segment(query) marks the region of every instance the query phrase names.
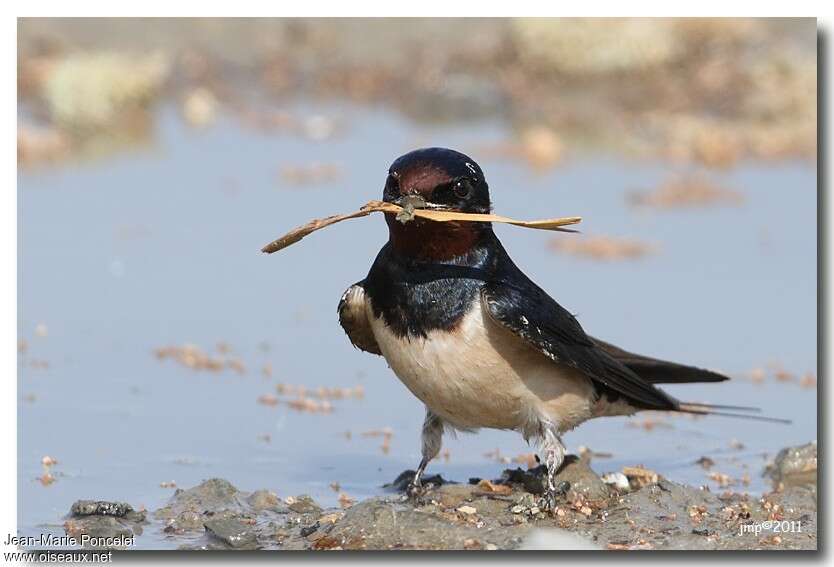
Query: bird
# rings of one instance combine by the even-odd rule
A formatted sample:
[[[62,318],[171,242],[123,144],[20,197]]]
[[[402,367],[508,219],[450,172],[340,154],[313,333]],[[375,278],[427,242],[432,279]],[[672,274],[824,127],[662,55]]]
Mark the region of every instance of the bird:
[[[474,432],[482,428],[513,430],[538,446],[548,472],[541,506],[551,510],[565,487],[555,485],[555,476],[566,458],[563,435],[589,419],[610,416],[625,416],[646,410],[755,417],[721,410],[758,411],[754,408],[681,402],[658,387],[662,383],[723,382],[729,377],[712,371],[632,353],[586,334],[578,320],[516,266],[488,222],[454,221],[440,222],[385,213],[389,239],[379,251],[365,278],[346,289],[337,307],[339,321],[352,344],[360,350],[383,357],[395,375],[426,407],[421,436],[421,460],[406,493],[421,495],[424,470],[441,449],[444,431]],[[396,159],[388,169],[382,200],[407,208],[422,208],[469,213],[488,213],[493,209],[488,184],[481,167],[469,156],[451,149],[435,147],[414,150]]]

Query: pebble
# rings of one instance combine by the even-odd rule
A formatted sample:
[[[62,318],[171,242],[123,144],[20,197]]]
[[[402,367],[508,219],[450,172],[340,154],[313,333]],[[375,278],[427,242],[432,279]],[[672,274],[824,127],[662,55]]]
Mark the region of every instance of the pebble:
[[[608,485],[614,486],[617,490],[625,492],[630,490],[630,484],[627,477],[622,472],[612,472],[604,475],[601,478],[604,483]]]

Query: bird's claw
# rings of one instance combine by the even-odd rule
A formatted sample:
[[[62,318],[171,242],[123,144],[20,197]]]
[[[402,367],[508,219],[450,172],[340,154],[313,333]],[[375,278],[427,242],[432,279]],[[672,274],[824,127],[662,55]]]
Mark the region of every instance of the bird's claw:
[[[424,502],[424,497],[432,486],[431,484],[426,484],[411,482],[406,488],[404,497],[403,499],[411,502],[417,505],[422,505]]]
[[[542,510],[549,513],[553,513],[556,508],[556,503],[559,498],[564,498],[572,485],[567,481],[562,481],[556,487],[548,488],[538,502],[538,507]]]
[[[425,493],[425,487],[419,482],[410,482],[406,489],[406,493],[409,497],[413,498],[421,496]]]

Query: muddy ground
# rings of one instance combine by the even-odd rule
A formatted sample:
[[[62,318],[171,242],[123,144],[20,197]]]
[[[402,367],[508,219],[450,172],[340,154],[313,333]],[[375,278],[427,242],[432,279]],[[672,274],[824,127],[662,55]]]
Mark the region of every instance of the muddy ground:
[[[584,459],[569,456],[556,481],[570,486],[551,514],[539,509],[537,495],[541,493],[544,467],[507,469],[498,480],[470,479],[466,482],[449,482],[439,477],[428,477],[435,485],[417,500],[402,495],[410,470],[387,486],[388,494],[355,503],[345,501],[342,508],[324,509],[308,496],[280,498],[269,490],[242,492],[225,479],[210,479],[193,488],[177,490],[166,506],[151,513],[133,510],[129,504],[86,501],[75,502],[64,527],[69,535],[111,537],[160,529],[176,548],[188,550],[367,550],[408,549],[463,550],[558,549],[646,550],[817,549],[816,442],[785,450],[761,473],[773,479],[774,490],[759,497],[728,491],[720,494],[670,481],[645,468],[627,467],[621,472],[598,476]]]

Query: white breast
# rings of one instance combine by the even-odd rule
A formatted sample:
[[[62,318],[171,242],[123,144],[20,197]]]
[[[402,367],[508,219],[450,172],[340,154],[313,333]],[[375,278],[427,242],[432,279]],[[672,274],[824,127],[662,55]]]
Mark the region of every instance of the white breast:
[[[368,306],[368,318],[381,352],[396,375],[432,411],[453,426],[466,429],[485,427],[507,429],[522,429],[530,425],[530,421],[545,416],[554,421],[561,430],[567,430],[590,417],[593,389],[590,381],[581,373],[553,362],[492,320],[478,302],[453,331],[431,331],[426,338],[402,338],[395,335],[381,319],[376,318]]]

